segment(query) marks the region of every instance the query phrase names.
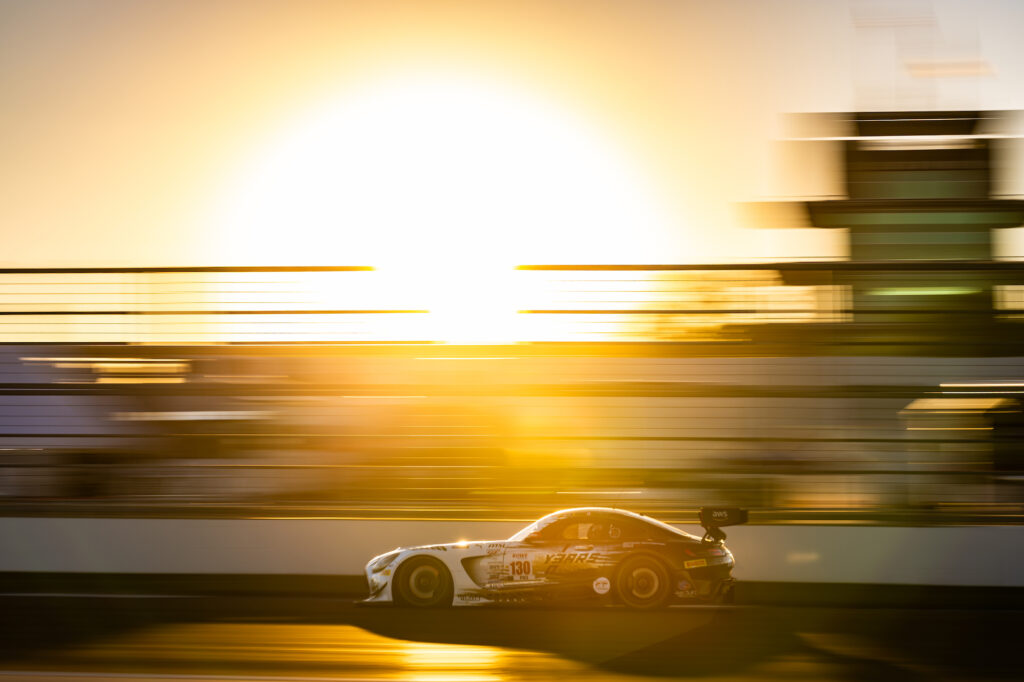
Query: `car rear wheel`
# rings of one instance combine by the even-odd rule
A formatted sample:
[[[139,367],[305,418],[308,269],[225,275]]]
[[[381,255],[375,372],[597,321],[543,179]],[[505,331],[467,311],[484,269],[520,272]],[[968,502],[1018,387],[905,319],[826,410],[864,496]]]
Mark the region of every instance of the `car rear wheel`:
[[[451,605],[453,598],[453,582],[448,570],[439,560],[426,556],[418,556],[403,562],[398,568],[395,575],[394,592],[395,602],[401,605],[419,607],[446,607]]]
[[[640,609],[651,609],[663,606],[667,603],[671,592],[670,576],[666,567],[657,559],[647,556],[637,556],[626,559],[621,565],[616,577],[616,593],[620,601],[630,607]]]

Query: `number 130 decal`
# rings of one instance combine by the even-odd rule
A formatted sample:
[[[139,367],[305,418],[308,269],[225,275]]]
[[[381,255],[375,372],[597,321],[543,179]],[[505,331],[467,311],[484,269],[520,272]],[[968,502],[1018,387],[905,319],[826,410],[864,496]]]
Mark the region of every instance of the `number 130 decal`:
[[[522,561],[517,560],[510,563],[510,573],[513,579],[514,580],[527,579],[532,577],[532,566],[530,561],[526,560]]]

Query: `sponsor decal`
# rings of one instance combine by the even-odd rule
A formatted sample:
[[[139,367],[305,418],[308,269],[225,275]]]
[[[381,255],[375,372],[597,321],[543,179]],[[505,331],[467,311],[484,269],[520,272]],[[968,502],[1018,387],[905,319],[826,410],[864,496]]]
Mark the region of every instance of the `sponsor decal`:
[[[487,579],[493,582],[493,581],[500,580],[504,572],[504,565],[498,561],[494,561],[486,565],[487,571]]]
[[[723,550],[719,548],[713,548],[708,550],[708,554],[712,556],[724,556],[724,553],[725,554]]]
[[[594,580],[593,584],[593,588],[596,593],[602,595],[607,594],[610,590],[610,580],[607,578],[602,576]]]
[[[677,587],[679,591],[683,591],[692,590],[693,588],[692,584],[686,580],[680,580]]]
[[[703,559],[696,559],[684,562],[684,569],[690,569],[704,567],[708,566],[707,560]]]
[[[585,553],[559,553],[546,555],[544,560],[548,565],[559,564],[564,564],[583,563],[600,560],[601,555],[595,552]]]
[[[386,569],[383,571],[383,575],[386,576],[390,576],[391,574],[391,573],[390,569]]]

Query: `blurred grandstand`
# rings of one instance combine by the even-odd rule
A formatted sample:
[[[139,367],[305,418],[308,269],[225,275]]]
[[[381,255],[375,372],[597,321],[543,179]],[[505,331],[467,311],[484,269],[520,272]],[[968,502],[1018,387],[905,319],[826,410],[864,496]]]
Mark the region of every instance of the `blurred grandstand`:
[[[385,283],[383,273],[364,267],[22,269],[0,271],[0,513],[11,515],[305,515],[530,518],[547,509],[593,503],[625,506],[678,519],[702,503],[743,504],[760,520],[841,520],[879,523],[1018,522],[1024,517],[1024,417],[1020,400],[1024,390],[1024,262],[993,260],[991,231],[1024,224],[1024,202],[990,198],[992,138],[977,131],[986,116],[973,112],[854,114],[845,119],[846,198],[803,205],[814,226],[849,230],[851,261],[668,265],[521,266],[511,286],[515,301],[502,343],[466,346],[439,339],[429,303]]]

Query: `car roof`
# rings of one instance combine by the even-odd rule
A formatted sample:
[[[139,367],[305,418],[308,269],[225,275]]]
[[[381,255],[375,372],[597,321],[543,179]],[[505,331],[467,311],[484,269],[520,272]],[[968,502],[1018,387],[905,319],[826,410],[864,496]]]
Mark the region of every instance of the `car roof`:
[[[526,537],[531,533],[537,532],[556,522],[576,516],[582,517],[591,514],[600,514],[617,516],[634,519],[642,523],[660,528],[673,534],[693,542],[699,542],[700,538],[666,523],[638,513],[622,509],[606,507],[578,507],[565,509],[553,512],[538,519],[521,530],[511,537],[510,540],[517,541]]]
[[[560,510],[547,515],[544,518],[559,516],[565,516],[584,513],[604,513],[619,514],[641,519],[648,519],[649,517],[627,510],[608,507],[578,507]]]
[[[542,528],[557,520],[576,515],[591,514],[612,514],[632,518],[648,524],[663,528],[691,540],[699,540],[699,538],[666,523],[645,515],[623,509],[606,507],[579,507],[560,510],[547,515],[535,522],[537,529]]]
[[[544,527],[553,521],[576,515],[601,514],[605,514],[618,515],[633,518],[648,523],[652,523],[656,525],[668,525],[647,516],[627,510],[615,508],[603,507],[579,507],[565,509],[553,512],[538,519],[537,523]]]

